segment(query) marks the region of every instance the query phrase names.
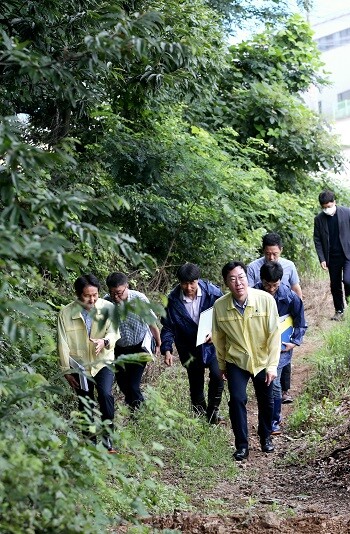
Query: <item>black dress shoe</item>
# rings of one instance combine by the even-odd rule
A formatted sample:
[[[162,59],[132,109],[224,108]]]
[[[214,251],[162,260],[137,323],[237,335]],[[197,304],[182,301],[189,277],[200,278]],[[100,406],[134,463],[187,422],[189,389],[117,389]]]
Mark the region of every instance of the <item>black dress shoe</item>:
[[[248,458],[249,454],[249,452],[248,448],[242,447],[240,448],[239,448],[234,452],[233,456],[236,461],[242,461],[247,458]]]
[[[274,451],[274,445],[273,445],[271,437],[269,437],[262,441],[261,442],[261,448],[262,452],[271,453]]]

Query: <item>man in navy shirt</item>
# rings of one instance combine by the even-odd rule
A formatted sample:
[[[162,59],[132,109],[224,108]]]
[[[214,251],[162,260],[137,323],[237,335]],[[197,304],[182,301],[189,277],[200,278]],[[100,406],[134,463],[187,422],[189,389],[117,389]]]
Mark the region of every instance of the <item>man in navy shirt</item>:
[[[211,332],[209,332],[205,344],[196,345],[200,313],[211,308],[216,300],[222,296],[222,291],[212,283],[200,279],[200,270],[198,266],[192,263],[186,263],[180,267],[177,274],[179,283],[171,292],[168,297],[168,303],[166,309],[166,317],[162,318],[161,342],[161,352],[164,356],[165,365],[171,366],[173,362],[173,344],[175,344],[181,363],[186,369],[188,376],[191,401],[194,412],[200,415],[205,414],[209,423],[217,424],[222,420],[218,412],[224,386],[216,355],[215,348],[211,341]],[[205,369],[209,369],[208,402],[206,401],[204,392]]]
[[[307,327],[304,315],[304,308],[303,303],[296,293],[287,286],[281,282],[283,275],[283,268],[279,262],[272,261],[263,264],[260,271],[261,282],[254,287],[261,289],[269,293],[275,298],[280,319],[281,320],[290,316],[293,326],[289,339],[282,343],[279,363],[277,369],[277,376],[274,380],[273,386],[274,408],[272,427],[272,434],[276,434],[280,433],[281,412],[282,397],[281,378],[282,369],[291,362],[294,347],[299,346],[302,342]]]

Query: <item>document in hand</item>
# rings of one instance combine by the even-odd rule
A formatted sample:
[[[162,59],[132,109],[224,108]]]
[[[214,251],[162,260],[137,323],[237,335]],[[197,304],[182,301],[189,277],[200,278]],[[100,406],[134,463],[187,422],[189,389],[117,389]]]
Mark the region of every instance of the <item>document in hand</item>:
[[[77,370],[79,374],[79,376],[80,388],[84,391],[89,391],[88,382],[85,373],[85,369],[83,365],[79,364],[76,360],[71,357],[69,357],[69,359],[70,367]]]
[[[145,336],[142,342],[141,348],[151,355],[155,352],[155,342],[152,334],[149,328],[148,328]]]
[[[293,320],[291,316],[290,315],[280,316],[280,322],[279,327],[281,335],[281,342],[282,344],[281,349],[283,348],[283,344],[291,342],[290,341],[290,339],[294,329],[293,326]]]
[[[206,337],[212,333],[212,325],[213,307],[212,307],[200,313],[197,335],[196,346],[203,344],[206,340]]]

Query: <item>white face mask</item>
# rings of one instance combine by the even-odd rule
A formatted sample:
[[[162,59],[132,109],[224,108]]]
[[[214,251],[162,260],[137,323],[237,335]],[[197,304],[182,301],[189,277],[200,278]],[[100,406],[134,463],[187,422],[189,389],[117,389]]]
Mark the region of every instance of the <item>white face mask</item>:
[[[336,210],[336,206],[334,205],[333,207],[323,208],[322,210],[325,214],[329,216],[333,216],[335,214]]]

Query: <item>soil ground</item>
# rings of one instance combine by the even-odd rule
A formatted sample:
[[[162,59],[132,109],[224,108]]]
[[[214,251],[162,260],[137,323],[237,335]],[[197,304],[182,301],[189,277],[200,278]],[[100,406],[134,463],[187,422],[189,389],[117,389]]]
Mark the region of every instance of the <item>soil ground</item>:
[[[281,459],[292,452],[296,458],[303,454],[307,445],[306,435],[302,433],[298,436],[289,435],[286,425],[282,434],[274,437],[275,453],[266,455],[261,452],[256,434],[257,410],[254,396],[250,395],[248,406],[248,420],[250,424],[250,455],[248,461],[240,463],[239,475],[234,483],[223,481],[216,487],[205,494],[198,496],[198,502],[193,504],[200,510],[200,502],[208,498],[222,501],[233,512],[227,516],[219,513],[210,515],[176,512],[164,517],[153,518],[148,521],[155,529],[174,529],[186,533],[203,533],[220,534],[242,532],[253,534],[259,534],[271,532],[289,534],[337,534],[350,533],[350,433],[348,425],[334,426],[325,438],[320,458],[305,464],[283,465]],[[304,296],[305,312],[309,327],[303,345],[295,351],[293,358],[293,366],[291,394],[295,400],[309,377],[310,365],[306,360],[322,342],[322,333],[334,324],[330,319],[334,312],[330,295],[328,281],[305,284]],[[350,398],[344,398],[342,406],[338,409],[349,415],[350,405]],[[293,408],[293,404],[283,406],[283,414],[285,422]],[[234,461],[230,457],[226,461]]]

